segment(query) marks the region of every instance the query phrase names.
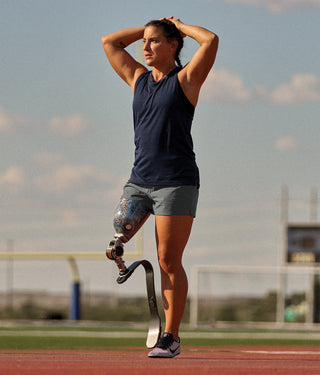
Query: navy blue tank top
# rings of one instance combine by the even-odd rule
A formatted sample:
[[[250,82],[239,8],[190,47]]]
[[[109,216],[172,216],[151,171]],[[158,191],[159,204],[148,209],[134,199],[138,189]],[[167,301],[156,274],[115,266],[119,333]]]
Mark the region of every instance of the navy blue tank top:
[[[135,159],[129,182],[142,185],[157,185],[164,186],[193,185],[199,187],[199,171],[196,164],[191,133],[191,127],[194,114],[194,107],[186,97],[180,85],[177,75],[180,68],[176,68],[157,83],[153,79],[152,72],[148,71],[141,74],[136,81],[134,92],[133,106],[135,151]]]

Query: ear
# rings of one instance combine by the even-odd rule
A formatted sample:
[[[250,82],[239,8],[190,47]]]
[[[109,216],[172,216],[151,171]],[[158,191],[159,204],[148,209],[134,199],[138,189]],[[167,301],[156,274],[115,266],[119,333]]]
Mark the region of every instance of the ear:
[[[175,51],[177,50],[178,44],[179,44],[177,40],[173,40],[169,43],[171,44],[171,48]]]

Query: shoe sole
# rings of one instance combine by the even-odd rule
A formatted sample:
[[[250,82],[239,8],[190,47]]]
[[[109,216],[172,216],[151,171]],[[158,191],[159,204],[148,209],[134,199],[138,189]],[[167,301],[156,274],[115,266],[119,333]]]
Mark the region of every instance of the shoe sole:
[[[180,351],[171,355],[165,356],[167,355],[154,355],[150,356],[148,355],[149,358],[172,358],[180,354]]]

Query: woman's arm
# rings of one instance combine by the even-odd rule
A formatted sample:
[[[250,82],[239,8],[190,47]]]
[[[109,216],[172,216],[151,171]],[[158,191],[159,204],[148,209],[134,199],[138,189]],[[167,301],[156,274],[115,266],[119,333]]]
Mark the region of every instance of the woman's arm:
[[[179,80],[183,90],[190,101],[194,105],[196,105],[201,87],[214,63],[217,52],[219,40],[218,36],[212,32],[204,28],[197,26],[187,25],[183,23],[178,19],[172,17],[167,18],[176,25],[182,36],[188,36],[198,42],[200,46],[190,61],[178,74]]]
[[[113,68],[116,72],[133,90],[135,82],[138,76],[143,72],[147,70],[144,66],[135,60],[125,49],[127,46],[143,37],[144,27],[136,27],[122,30],[102,37],[102,42],[105,52],[110,63]]]

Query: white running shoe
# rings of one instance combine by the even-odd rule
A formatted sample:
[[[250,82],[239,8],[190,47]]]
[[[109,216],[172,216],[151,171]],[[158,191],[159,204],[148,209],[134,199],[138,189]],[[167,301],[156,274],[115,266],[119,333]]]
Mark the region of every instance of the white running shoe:
[[[163,334],[155,348],[150,352],[149,351],[148,357],[151,358],[170,358],[174,357],[179,354],[180,354],[180,338],[178,342],[174,340],[172,334],[164,332]]]

